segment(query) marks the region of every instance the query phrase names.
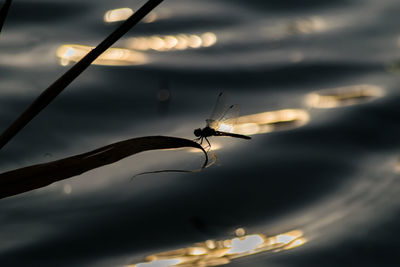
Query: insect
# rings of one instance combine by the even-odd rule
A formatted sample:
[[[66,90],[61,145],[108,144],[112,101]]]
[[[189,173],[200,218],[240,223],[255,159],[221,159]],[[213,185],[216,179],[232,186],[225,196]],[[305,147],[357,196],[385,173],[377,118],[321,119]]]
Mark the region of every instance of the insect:
[[[232,133],[235,120],[237,118],[239,111],[239,105],[232,105],[227,108],[225,103],[226,93],[221,92],[218,96],[215,106],[212,112],[210,117],[206,121],[206,125],[203,129],[199,128],[194,130],[194,135],[198,138],[194,139],[202,144],[203,140],[207,141],[209,147],[212,147],[207,137],[216,136],[228,136],[238,138],[247,139],[251,139],[251,137],[244,135]]]

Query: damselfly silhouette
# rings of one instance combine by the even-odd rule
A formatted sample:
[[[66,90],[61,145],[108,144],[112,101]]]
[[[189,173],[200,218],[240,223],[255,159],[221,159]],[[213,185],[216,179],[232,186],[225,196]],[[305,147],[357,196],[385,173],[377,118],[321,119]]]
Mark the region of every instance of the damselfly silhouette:
[[[204,139],[207,141],[209,147],[211,146],[209,140],[206,138],[213,136],[228,136],[238,138],[247,139],[251,139],[251,137],[244,135],[233,133],[234,124],[239,113],[239,105],[232,105],[226,108],[226,97],[225,93],[221,92],[218,96],[216,104],[213,110],[209,119],[206,119],[206,125],[203,129],[199,128],[194,130],[194,135],[199,138],[194,139],[200,142],[201,145]]]

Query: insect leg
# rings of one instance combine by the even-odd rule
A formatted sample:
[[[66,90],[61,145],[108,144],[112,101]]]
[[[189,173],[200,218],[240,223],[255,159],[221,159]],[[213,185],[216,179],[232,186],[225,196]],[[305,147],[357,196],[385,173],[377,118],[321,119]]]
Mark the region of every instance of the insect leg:
[[[208,147],[212,148],[211,147],[211,145],[208,139],[207,138],[206,136],[205,139],[207,141],[208,145]]]

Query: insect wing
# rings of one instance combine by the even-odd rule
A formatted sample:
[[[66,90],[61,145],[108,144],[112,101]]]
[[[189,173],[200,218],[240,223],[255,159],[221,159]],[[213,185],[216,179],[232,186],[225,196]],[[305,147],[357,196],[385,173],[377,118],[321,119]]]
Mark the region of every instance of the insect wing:
[[[235,124],[236,120],[239,115],[239,111],[240,109],[238,105],[232,105],[228,107],[226,103],[227,103],[227,93],[221,92],[218,96],[215,106],[212,112],[210,117],[206,120],[207,126],[211,128],[219,131],[228,132],[233,132],[233,125]]]
[[[235,124],[239,115],[240,108],[239,105],[231,105],[222,115],[217,121],[218,125],[215,129],[219,131],[230,133],[232,133]]]
[[[212,112],[208,120],[213,121],[219,120],[227,109],[227,104],[226,97],[227,99],[226,93],[222,92],[218,95],[218,97],[216,103]]]

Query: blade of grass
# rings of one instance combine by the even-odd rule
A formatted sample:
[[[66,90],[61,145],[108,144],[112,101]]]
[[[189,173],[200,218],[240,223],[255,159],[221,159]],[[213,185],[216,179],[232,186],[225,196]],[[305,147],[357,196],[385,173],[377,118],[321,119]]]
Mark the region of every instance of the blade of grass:
[[[120,38],[134,26],[144,17],[164,0],[149,0],[136,12],[130,17],[96,47],[72,67],[63,75],[39,95],[29,107],[4,131],[0,137],[0,149],[2,148],[24,127],[58,95],[75,79],[99,56]]]
[[[54,161],[46,163],[34,165],[10,171],[0,174],[0,199],[11,196],[46,186],[54,182],[69,178],[99,167],[113,163],[131,155],[146,151],[152,150],[191,147],[202,150],[205,156],[205,161],[201,168],[202,169],[207,167],[208,159],[207,153],[200,144],[188,139],[164,136],[146,136],[122,141],[105,146],[89,152]]]
[[[8,13],[8,11],[12,1],[10,0],[6,0],[3,4],[0,10],[0,34],[2,29],[2,28]]]

